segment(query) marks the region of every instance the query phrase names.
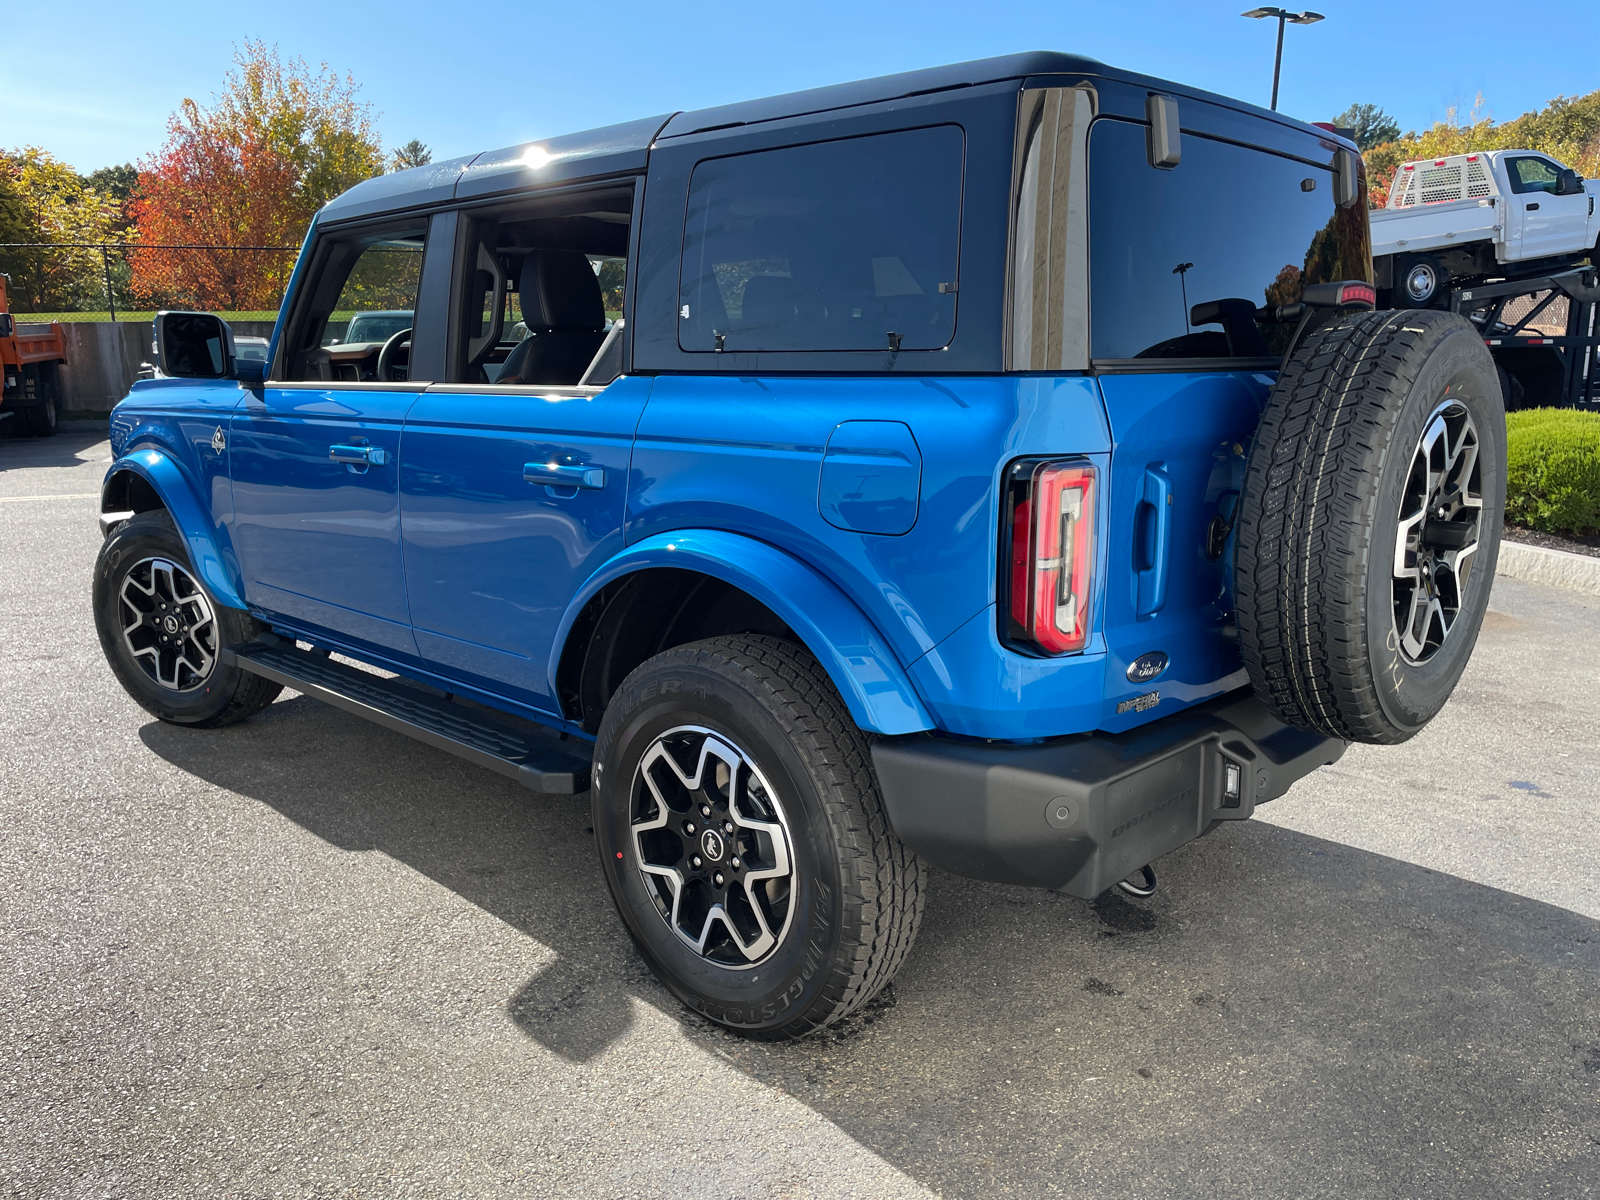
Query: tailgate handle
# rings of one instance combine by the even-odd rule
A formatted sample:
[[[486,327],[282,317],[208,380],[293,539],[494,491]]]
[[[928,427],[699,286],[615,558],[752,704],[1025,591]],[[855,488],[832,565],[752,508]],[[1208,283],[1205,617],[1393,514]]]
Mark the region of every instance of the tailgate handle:
[[[1141,619],[1154,616],[1166,603],[1172,500],[1171,481],[1163,463],[1149,465],[1145,471],[1134,523],[1134,555],[1136,586],[1136,616]]]

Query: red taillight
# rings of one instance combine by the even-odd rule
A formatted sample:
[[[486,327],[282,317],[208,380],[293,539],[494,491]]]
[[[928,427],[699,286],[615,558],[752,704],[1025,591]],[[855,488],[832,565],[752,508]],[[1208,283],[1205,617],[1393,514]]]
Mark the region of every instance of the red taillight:
[[[1014,485],[1010,532],[1010,584],[1009,613],[1015,630],[1047,653],[1058,654],[1082,650],[1087,640],[1093,577],[1096,488],[1096,468],[1080,462],[1048,462],[1035,465],[1029,476]]]
[[[1376,290],[1370,285],[1362,283],[1348,283],[1342,286],[1339,303],[1340,307],[1362,305],[1370,309],[1375,308],[1377,299]]]

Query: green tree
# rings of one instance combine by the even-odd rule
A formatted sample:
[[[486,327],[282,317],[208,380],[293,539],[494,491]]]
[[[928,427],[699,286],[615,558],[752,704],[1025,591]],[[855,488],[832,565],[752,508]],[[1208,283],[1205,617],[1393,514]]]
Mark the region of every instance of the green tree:
[[[413,139],[392,151],[389,170],[393,172],[431,164],[432,159],[431,149],[418,139]]]
[[[69,243],[58,247],[46,246],[0,250],[0,269],[12,276],[11,293],[20,312],[95,309],[105,307],[104,263],[98,250],[70,243],[96,244],[116,239],[120,209],[113,199],[92,187],[70,167],[42,148],[29,146],[0,156],[0,229],[6,242]]]
[[[1399,123],[1381,108],[1372,104],[1354,104],[1332,119],[1334,126],[1353,130],[1355,143],[1363,151],[1394,140],[1400,136],[1401,130]]]

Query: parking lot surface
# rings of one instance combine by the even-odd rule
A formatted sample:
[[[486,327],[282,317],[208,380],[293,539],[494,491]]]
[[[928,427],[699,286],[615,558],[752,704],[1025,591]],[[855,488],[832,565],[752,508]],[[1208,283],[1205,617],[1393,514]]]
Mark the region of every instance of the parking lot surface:
[[[1445,714],[1405,747],[1356,749],[1260,813],[1161,860],[1155,897],[1094,902],[935,875],[919,944],[891,990],[861,1017],[803,1044],[753,1045],[696,1020],[648,976],[615,917],[593,857],[587,798],[544,800],[494,775],[289,691],[259,718],[219,732],[161,725],[126,698],[103,663],[88,605],[104,429],[68,426],[55,440],[0,442],[0,1196],[28,1197],[804,1197],[1580,1197],[1600,1190],[1600,601],[1502,579],[1472,665]]]

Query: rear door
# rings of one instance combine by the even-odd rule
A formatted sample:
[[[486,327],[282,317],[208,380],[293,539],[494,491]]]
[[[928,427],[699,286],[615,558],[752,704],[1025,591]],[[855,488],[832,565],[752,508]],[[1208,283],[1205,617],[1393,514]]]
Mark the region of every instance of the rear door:
[[[1242,684],[1246,680],[1232,634],[1231,562],[1227,540],[1248,449],[1290,329],[1253,320],[1256,308],[1295,303],[1307,285],[1331,279],[1371,277],[1364,205],[1339,210],[1334,202],[1330,152],[1308,138],[1304,158],[1259,150],[1191,133],[1202,106],[1185,102],[1180,163],[1167,169],[1150,165],[1145,124],[1101,118],[1090,129],[1091,360],[1098,376],[1113,438],[1104,616],[1108,658],[1102,728],[1122,729]],[[1152,653],[1166,654],[1170,665],[1158,678],[1128,677],[1133,662]]]
[[[230,431],[236,545],[249,604],[267,615],[391,656],[415,657],[400,549],[398,472],[402,421],[427,382],[410,379],[410,340],[401,336],[389,344],[346,344],[341,336],[353,313],[365,310],[416,310],[426,239],[426,222],[409,221],[322,239],[296,304],[272,380],[238,405]]]
[[[620,316],[633,201],[630,183],[567,193],[464,214],[463,256],[457,263],[451,381],[428,389],[408,415],[400,464],[401,515],[407,588],[417,650],[435,673],[542,710],[556,711],[547,666],[557,627],[573,594],[601,563],[620,549],[633,436],[650,391],[651,379],[622,377]]]

